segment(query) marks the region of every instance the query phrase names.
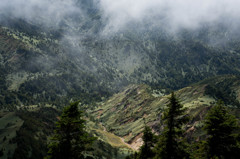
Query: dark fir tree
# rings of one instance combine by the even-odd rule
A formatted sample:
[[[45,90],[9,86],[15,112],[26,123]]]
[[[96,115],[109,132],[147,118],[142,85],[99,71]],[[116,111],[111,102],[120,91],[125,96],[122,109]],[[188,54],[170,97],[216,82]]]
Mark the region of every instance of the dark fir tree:
[[[224,106],[222,102],[218,102],[208,113],[205,119],[205,124],[204,128],[207,132],[207,137],[205,145],[205,152],[207,152],[207,158],[231,159],[239,158],[240,154],[240,150],[238,146],[236,134],[233,133],[239,132],[237,120],[234,116],[229,113],[228,109]]]
[[[136,152],[126,157],[125,159],[138,159],[139,155],[140,154]]]
[[[85,120],[82,119],[82,114],[83,112],[78,110],[78,102],[74,103],[73,103],[66,107],[64,109],[61,116],[60,115],[60,119],[56,124],[56,128],[55,133],[52,139],[52,143],[49,146],[49,150],[48,154],[50,154],[45,158],[50,159],[82,159],[84,158],[84,154],[88,149],[95,138],[89,136],[87,132],[85,130]]]
[[[179,159],[188,158],[188,154],[186,150],[186,145],[185,141],[183,137],[183,132],[184,132],[182,128],[183,124],[187,123],[189,118],[188,116],[184,114],[186,109],[183,108],[183,106],[176,97],[174,93],[172,93],[170,98],[169,99],[169,105],[168,103],[167,108],[165,111],[162,119],[164,123],[164,129],[162,133],[159,137],[160,137],[158,144],[156,147],[156,151],[157,155],[156,154],[155,158],[159,159]]]
[[[138,157],[140,159],[149,159],[153,158],[155,154],[153,150],[154,146],[156,142],[156,138],[154,134],[152,132],[151,128],[147,126],[146,125],[144,130],[142,140],[143,138],[144,144],[141,146],[140,151]]]

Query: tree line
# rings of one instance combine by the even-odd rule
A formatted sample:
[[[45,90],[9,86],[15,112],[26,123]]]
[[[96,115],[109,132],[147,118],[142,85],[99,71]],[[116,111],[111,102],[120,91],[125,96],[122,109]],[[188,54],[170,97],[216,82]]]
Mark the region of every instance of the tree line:
[[[238,122],[235,116],[231,115],[228,109],[224,106],[223,102],[219,101],[216,105],[212,107],[205,117],[203,129],[206,133],[206,139],[192,144],[189,144],[184,136],[186,132],[184,131],[183,127],[188,121],[190,117],[185,114],[186,110],[176,97],[174,93],[172,93],[169,99],[169,103],[165,112],[162,118],[164,126],[164,128],[158,136],[152,133],[151,127],[145,126],[143,137],[144,144],[140,148],[139,152],[127,157],[127,159],[238,159],[240,154],[240,136]]]
[[[140,148],[138,152],[126,157],[126,159],[201,159],[235,159],[239,158],[240,152],[240,136],[238,122],[235,116],[231,115],[229,111],[222,102],[218,102],[207,114],[204,121],[204,129],[206,133],[206,139],[192,144],[189,144],[184,136],[186,133],[183,126],[189,121],[190,116],[186,114],[186,110],[173,92],[169,98],[169,103],[167,104],[167,108],[162,115],[163,129],[159,135],[155,135],[150,127],[146,126],[145,127],[142,138],[144,143]],[[91,145],[96,138],[89,135],[85,129],[85,122],[83,119],[83,112],[78,110],[78,103],[76,102],[64,108],[62,115],[56,125],[56,129],[49,145],[49,149],[48,156],[44,159],[75,159],[94,158],[94,156],[90,156],[87,152],[91,149]]]

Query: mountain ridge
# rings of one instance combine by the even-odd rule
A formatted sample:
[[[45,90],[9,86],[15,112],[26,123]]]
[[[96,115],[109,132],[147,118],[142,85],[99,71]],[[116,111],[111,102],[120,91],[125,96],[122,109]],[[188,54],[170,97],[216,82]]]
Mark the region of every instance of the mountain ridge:
[[[72,101],[80,101],[80,108],[85,110],[88,132],[99,137],[94,145],[95,155],[111,158],[123,158],[141,146],[142,142],[142,132],[145,125],[150,126],[155,134],[160,134],[162,129],[161,117],[168,102],[169,93],[174,91],[182,104],[188,109],[187,113],[191,115],[191,120],[185,127],[187,140],[191,142],[200,140],[206,137],[202,128],[205,115],[218,100],[222,100],[229,108],[234,115],[240,118],[240,35],[238,29],[233,27],[233,22],[225,17],[219,21],[200,24],[192,28],[176,26],[176,30],[170,26],[171,19],[164,18],[162,15],[151,18],[147,16],[140,20],[130,16],[130,21],[112,21],[115,15],[108,16],[99,0],[81,0],[57,1],[45,0],[46,4],[41,5],[32,3],[24,4],[26,12],[19,11],[17,6],[12,6],[16,10],[1,11],[2,6],[0,5],[0,127],[0,140],[4,141],[4,145],[9,144],[9,156],[4,149],[4,157],[13,157],[20,154],[27,156],[31,153],[35,157],[43,157],[47,152],[47,142],[61,109]],[[27,144],[23,142],[26,138],[31,139]],[[15,4],[6,3],[8,8]],[[37,9],[31,12],[36,5]],[[178,17],[180,21],[185,20]],[[10,129],[15,131],[10,133]],[[40,143],[40,148],[36,143]]]
[[[56,105],[60,104],[57,100],[63,97],[61,101],[65,104],[72,96],[75,99],[80,96],[83,101],[87,96],[91,97],[85,101],[96,100],[101,100],[102,97],[106,97],[119,90],[126,85],[133,83],[139,84],[144,83],[159,88],[178,89],[199,81],[205,78],[223,74],[240,74],[240,67],[238,61],[240,58],[237,42],[232,41],[234,48],[227,47],[223,48],[211,46],[201,41],[197,40],[198,36],[193,36],[191,40],[186,37],[173,37],[163,38],[161,32],[155,33],[152,31],[148,32],[143,36],[135,32],[128,32],[117,34],[109,39],[100,38],[96,36],[84,36],[80,38],[75,38],[70,35],[62,35],[63,39],[54,38],[54,34],[47,34],[44,30],[30,36],[24,32],[25,27],[23,27],[23,32],[16,29],[10,29],[6,28],[1,30],[2,38],[2,48],[9,45],[8,40],[21,46],[15,46],[15,51],[4,49],[2,51],[1,65],[5,73],[3,79],[9,83],[5,84],[7,94],[11,94],[11,90],[17,89],[17,93],[29,92],[29,96],[34,99],[36,96],[38,101],[50,102]],[[44,92],[49,92],[48,87],[54,88],[53,93],[47,93],[47,98],[44,97]],[[18,65],[13,64],[6,65],[5,60],[14,62]],[[47,81],[49,81],[49,87],[45,86]],[[32,79],[29,83],[26,78]],[[20,98],[21,103],[28,104],[23,102]],[[51,97],[53,100],[46,99]]]
[[[153,90],[149,86],[145,85],[131,85],[121,92],[115,95],[105,102],[101,104],[93,110],[94,115],[100,122],[104,123],[108,131],[122,137],[131,145],[139,147],[142,141],[141,140],[142,132],[144,128],[145,124],[151,127],[154,132],[158,133],[161,129],[161,114],[163,113],[167,103],[169,95],[161,95],[158,97],[153,96]],[[203,132],[201,129],[203,120],[205,115],[208,111],[219,99],[213,94],[211,95],[207,93],[207,86],[220,83],[228,83],[229,88],[231,88],[233,92],[239,94],[236,96],[232,94],[233,98],[239,103],[240,100],[239,95],[240,86],[239,88],[239,76],[219,76],[219,77],[207,79],[179,90],[175,92],[176,95],[187,110],[187,114],[190,114],[191,120],[186,127],[187,135],[190,140],[197,140],[193,138],[199,137],[202,138]],[[234,105],[229,105],[233,112],[238,112],[239,108],[238,104]],[[219,87],[220,91],[222,89]]]

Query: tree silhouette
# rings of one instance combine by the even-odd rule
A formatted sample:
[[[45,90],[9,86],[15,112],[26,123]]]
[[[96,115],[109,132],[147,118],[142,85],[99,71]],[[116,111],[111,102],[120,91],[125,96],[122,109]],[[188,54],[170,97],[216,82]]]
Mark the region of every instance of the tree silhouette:
[[[138,157],[140,159],[148,159],[153,158],[155,154],[153,150],[153,148],[156,142],[156,137],[152,132],[151,128],[147,126],[146,125],[144,130],[143,134],[144,132],[142,139],[143,137],[144,144],[141,146],[140,151]]]
[[[184,115],[185,110],[176,97],[174,93],[172,93],[170,98],[169,99],[169,104],[167,105],[167,109],[164,114],[162,119],[164,122],[165,127],[164,128],[163,132],[160,136],[160,139],[157,146],[156,147],[156,152],[157,154],[155,158],[168,159],[177,159],[188,158],[188,154],[186,150],[186,145],[183,138],[183,132],[182,128],[183,124],[187,123],[187,122],[189,118],[188,116]]]
[[[85,130],[85,126],[84,124],[85,120],[82,119],[82,114],[83,112],[78,110],[78,102],[75,102],[64,108],[64,109],[60,118],[60,119],[56,124],[56,128],[55,133],[52,139],[52,143],[49,146],[49,150],[48,154],[50,154],[45,158],[50,159],[80,159],[84,158],[84,152],[87,151],[91,144],[94,140],[95,138],[91,137],[90,138],[88,134]]]
[[[239,158],[240,153],[240,149],[237,144],[237,139],[235,135],[234,134],[235,130],[237,132],[238,127],[237,120],[234,116],[229,113],[228,109],[224,106],[222,102],[218,102],[208,113],[205,119],[205,124],[204,128],[207,132],[208,137],[207,137],[205,145],[205,149],[207,153],[207,158],[232,159]]]

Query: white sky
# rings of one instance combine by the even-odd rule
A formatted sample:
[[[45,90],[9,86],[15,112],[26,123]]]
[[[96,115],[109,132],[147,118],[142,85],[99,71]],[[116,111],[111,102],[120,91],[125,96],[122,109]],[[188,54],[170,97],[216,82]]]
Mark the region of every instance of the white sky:
[[[127,27],[129,23],[133,22],[151,22],[153,26],[160,24],[163,20],[169,24],[169,26],[176,29],[181,27],[190,28],[197,28],[201,24],[208,22],[213,22],[221,20],[228,20],[230,19],[235,22],[239,24],[240,14],[240,0],[93,0],[99,2],[99,6],[102,10],[104,15],[103,17],[107,20],[107,24],[106,29],[119,30]],[[47,19],[44,19],[47,23],[52,21],[57,22],[61,20],[64,15],[74,12],[81,14],[81,13],[74,3],[75,0],[0,0],[0,12],[10,13],[18,17],[25,18],[29,20],[35,20],[38,15],[42,15]]]

